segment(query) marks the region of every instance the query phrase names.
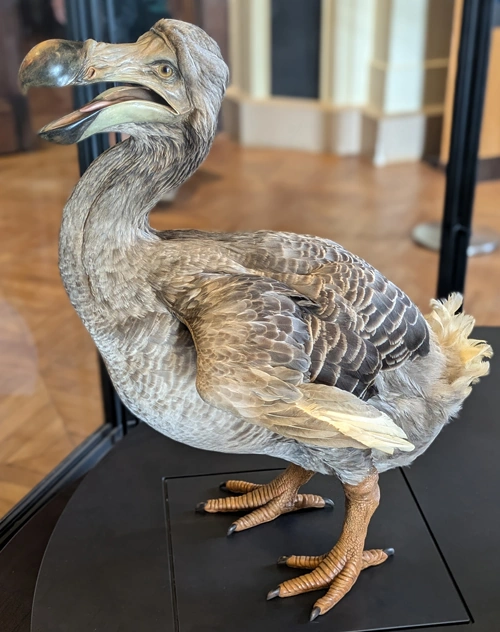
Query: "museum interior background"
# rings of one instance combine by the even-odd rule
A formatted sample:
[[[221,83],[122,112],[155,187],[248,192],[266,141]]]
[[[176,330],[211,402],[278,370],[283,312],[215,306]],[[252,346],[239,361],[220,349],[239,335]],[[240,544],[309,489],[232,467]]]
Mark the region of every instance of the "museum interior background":
[[[336,240],[386,273],[424,310],[436,290],[438,254],[415,245],[410,234],[418,223],[441,219],[448,153],[462,0],[168,0],[116,1],[118,41],[131,41],[161,17],[169,15],[198,23],[218,40],[233,76],[213,150],[201,169],[171,199],[160,202],[151,219],[155,228],[191,228],[226,231],[272,229],[316,234]],[[76,147],[51,145],[37,139],[34,132],[47,122],[71,110],[71,90],[34,89],[27,100],[18,92],[16,74],[24,53],[38,40],[65,36],[65,8],[63,0],[0,0],[0,475],[0,516],[7,512],[104,422],[97,356],[91,340],[70,305],[60,281],[57,266],[57,239],[62,208],[79,175]],[[479,181],[473,223],[500,232],[500,13],[498,9],[492,39],[480,150]],[[500,251],[470,259],[465,304],[480,325],[500,325],[500,295],[496,281],[500,271]]]

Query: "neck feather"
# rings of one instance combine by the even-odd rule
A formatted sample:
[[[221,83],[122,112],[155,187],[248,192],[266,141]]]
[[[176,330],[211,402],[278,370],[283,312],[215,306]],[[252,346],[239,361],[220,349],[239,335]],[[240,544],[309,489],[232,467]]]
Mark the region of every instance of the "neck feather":
[[[98,311],[104,305],[111,306],[118,302],[126,311],[127,301],[133,301],[138,310],[142,300],[138,287],[145,288],[147,273],[146,249],[158,240],[148,221],[149,213],[164,193],[185,181],[199,165],[207,153],[213,138],[204,141],[198,136],[189,137],[180,143],[159,136],[137,139],[131,138],[111,148],[94,161],[78,183],[64,210],[61,230],[59,259],[61,275],[70,299],[84,321],[90,310]]]

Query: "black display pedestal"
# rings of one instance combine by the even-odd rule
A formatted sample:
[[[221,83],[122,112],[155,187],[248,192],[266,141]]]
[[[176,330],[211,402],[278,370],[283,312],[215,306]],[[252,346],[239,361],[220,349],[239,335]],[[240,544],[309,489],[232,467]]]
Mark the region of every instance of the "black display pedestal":
[[[121,443],[95,479],[85,481],[60,521],[46,554],[38,583],[33,619],[35,631],[134,630],[233,631],[237,622],[240,632],[277,629],[294,630],[307,621],[315,596],[309,594],[293,599],[266,602],[266,592],[296,572],[277,567],[276,558],[283,553],[316,554],[329,550],[340,532],[343,514],[341,485],[330,477],[316,477],[307,487],[339,499],[336,510],[289,515],[258,529],[225,537],[232,516],[200,515],[193,510],[198,501],[219,494],[219,483],[228,476],[263,482],[273,479],[277,471],[234,472],[233,457],[203,453],[174,444],[143,426]],[[378,630],[469,621],[469,617],[400,470],[383,477],[382,486],[383,503],[372,523],[367,548],[392,545],[398,553],[385,566],[364,573],[352,594],[337,607],[334,615],[316,624],[335,632],[355,630]],[[200,457],[202,471],[219,471],[231,474],[181,475]],[[160,472],[176,472],[164,480],[162,491]],[[183,462],[167,462],[179,451]]]
[[[500,507],[497,501],[500,473],[498,412],[500,408],[500,359],[497,355],[492,361],[492,375],[476,386],[459,419],[443,431],[431,449],[404,473],[398,470],[381,476],[382,502],[372,522],[367,546],[396,548],[396,556],[380,567],[367,570],[349,595],[332,612],[310,625],[306,620],[318,592],[291,599],[265,601],[265,593],[296,571],[275,566],[277,556],[293,553],[319,553],[329,549],[340,531],[343,513],[341,487],[332,478],[314,477],[308,488],[333,497],[337,504],[335,511],[314,511],[286,516],[270,524],[227,538],[225,532],[232,519],[230,515],[195,515],[195,503],[220,493],[217,486],[226,478],[240,476],[259,482],[271,479],[284,464],[269,458],[205,453],[172,442],[143,425],[131,433],[82,482],[65,509],[55,529],[41,566],[34,600],[32,632],[171,632],[300,630],[305,624],[334,632],[370,630],[419,629],[436,630],[447,623],[449,631],[458,632],[466,624],[476,632],[491,632],[499,630],[500,604],[497,595],[500,555],[496,532],[500,523]],[[500,331],[486,327],[475,332],[500,350]]]

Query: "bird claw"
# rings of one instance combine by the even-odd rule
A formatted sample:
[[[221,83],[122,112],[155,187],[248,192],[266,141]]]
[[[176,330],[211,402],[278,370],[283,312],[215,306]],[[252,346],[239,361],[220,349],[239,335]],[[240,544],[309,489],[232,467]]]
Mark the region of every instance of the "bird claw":
[[[283,514],[304,509],[319,509],[326,508],[331,509],[334,505],[333,500],[315,495],[298,493],[299,486],[306,480],[301,468],[291,466],[270,483],[263,485],[236,480],[227,480],[219,484],[220,490],[231,495],[227,497],[211,499],[205,502],[200,502],[196,507],[197,513],[213,513],[242,511],[251,510],[248,514],[235,521],[228,531],[228,535],[271,521]],[[306,472],[307,478],[311,477]]]
[[[280,590],[280,588],[279,587],[270,591],[269,591],[266,598],[268,601],[273,599],[279,596]]]
[[[321,614],[321,609],[318,607],[314,607],[311,612],[309,620],[311,622],[318,618]]]
[[[236,523],[232,523],[227,532],[227,536],[229,536],[233,534],[236,530],[237,529],[237,525]]]
[[[308,569],[312,572],[283,582],[275,589],[269,592],[267,597],[268,601],[277,597],[290,597],[314,590],[327,589],[327,593],[315,603],[310,617],[311,621],[332,609],[353,586],[362,570],[369,567],[381,564],[395,552],[392,548],[361,551],[357,553],[351,553],[339,542],[329,554],[318,556],[283,556],[278,559],[278,564],[296,568]]]

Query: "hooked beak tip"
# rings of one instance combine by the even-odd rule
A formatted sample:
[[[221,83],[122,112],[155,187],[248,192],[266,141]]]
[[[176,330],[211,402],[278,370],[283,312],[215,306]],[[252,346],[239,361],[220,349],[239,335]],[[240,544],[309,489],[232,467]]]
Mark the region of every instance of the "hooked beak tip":
[[[30,87],[61,87],[73,83],[81,70],[83,63],[83,42],[77,42],[53,39],[41,43],[36,46],[27,54],[20,67],[18,78],[21,90],[25,95]]]

